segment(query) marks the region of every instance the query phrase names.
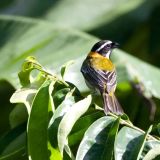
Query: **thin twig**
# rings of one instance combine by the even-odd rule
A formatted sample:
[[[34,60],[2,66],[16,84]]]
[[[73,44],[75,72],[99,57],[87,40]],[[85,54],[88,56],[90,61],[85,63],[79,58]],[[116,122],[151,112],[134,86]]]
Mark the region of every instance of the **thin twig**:
[[[141,129],[126,121],[122,119],[120,119],[120,123],[127,126],[140,132],[144,134],[146,134],[144,133],[146,132]],[[154,137],[150,135],[147,135],[147,138],[151,140],[160,141]],[[118,116],[112,113],[109,113],[107,114],[115,118],[118,118]]]

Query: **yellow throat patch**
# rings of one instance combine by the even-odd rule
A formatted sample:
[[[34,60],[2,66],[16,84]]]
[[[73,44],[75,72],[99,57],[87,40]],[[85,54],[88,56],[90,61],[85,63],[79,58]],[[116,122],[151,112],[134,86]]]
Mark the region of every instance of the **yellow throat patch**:
[[[89,58],[90,56],[90,60],[92,67],[93,67],[100,70],[107,71],[112,71],[116,68],[115,67],[111,61],[107,58],[103,56],[98,53],[94,52],[90,52],[88,56]]]

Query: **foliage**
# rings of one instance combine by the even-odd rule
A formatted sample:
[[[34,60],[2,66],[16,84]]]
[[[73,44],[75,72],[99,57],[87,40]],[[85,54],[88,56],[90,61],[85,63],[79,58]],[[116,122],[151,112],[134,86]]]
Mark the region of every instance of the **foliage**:
[[[22,69],[19,73],[19,77],[22,87],[15,92],[11,98],[11,102],[20,102],[28,105],[26,105],[28,112],[27,132],[20,126],[12,131],[0,141],[5,144],[2,149],[2,155],[1,159],[8,159],[3,155],[9,151],[13,152],[11,156],[21,159],[22,152],[23,150],[23,155],[27,155],[31,159],[37,159],[41,160],[48,159],[75,159],[79,160],[84,159],[113,159],[113,157],[116,159],[142,159],[154,148],[160,147],[160,141],[149,134],[153,128],[151,126],[147,132],[145,132],[134,126],[129,120],[125,114],[120,117],[110,113],[107,117],[103,112],[103,109],[92,103],[91,95],[89,95],[85,98],[81,95],[78,89],[72,84],[63,80],[64,71],[62,76],[53,75],[47,72],[42,65],[41,65],[32,57],[28,57],[23,64]],[[37,70],[39,71],[36,75],[32,74],[33,70]],[[21,140],[27,135],[27,142]],[[9,138],[10,136],[14,136],[14,140]],[[66,70],[64,65],[62,70]],[[15,132],[16,129],[19,132]]]
[[[1,99],[0,112],[0,160],[52,159],[54,160],[67,159],[141,159],[149,160],[152,159],[159,159],[159,141],[160,127],[159,123],[160,109],[160,69],[149,64],[150,63],[159,66],[160,51],[159,44],[160,31],[159,27],[160,5],[160,0],[149,1],[137,0],[133,1],[125,0],[98,0],[100,1],[87,0],[83,1],[79,0],[42,1],[38,0],[19,1],[15,0],[8,0],[0,2],[0,56],[1,60],[0,65],[0,95]],[[116,94],[126,114],[120,117],[113,114],[105,115],[103,111],[101,96],[91,96],[89,91],[80,72],[80,68],[83,60],[93,44],[100,39],[110,39],[120,43],[123,50],[118,49],[114,50],[111,58],[116,66],[118,77],[118,84]],[[40,63],[34,58],[35,56],[40,62]],[[21,70],[20,67],[23,62]]]

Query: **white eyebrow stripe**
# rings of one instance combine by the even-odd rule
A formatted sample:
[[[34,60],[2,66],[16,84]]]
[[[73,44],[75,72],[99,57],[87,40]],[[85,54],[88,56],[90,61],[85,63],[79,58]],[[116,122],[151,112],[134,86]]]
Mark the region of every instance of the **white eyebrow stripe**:
[[[110,41],[106,41],[108,42],[104,43],[101,47],[96,50],[97,53],[99,51],[106,46],[108,44],[113,43]]]

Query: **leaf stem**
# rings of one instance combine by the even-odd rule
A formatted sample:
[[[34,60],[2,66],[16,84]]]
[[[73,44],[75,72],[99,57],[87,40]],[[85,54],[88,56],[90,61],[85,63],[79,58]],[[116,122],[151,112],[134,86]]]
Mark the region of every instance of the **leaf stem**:
[[[122,119],[120,119],[120,123],[123,125],[125,125],[140,132],[144,134],[146,134],[144,133],[146,132],[141,129],[126,121]],[[159,140],[152,136],[148,134],[147,139],[158,141],[159,141]],[[109,113],[107,114],[115,118],[116,118],[120,117],[112,113]]]

